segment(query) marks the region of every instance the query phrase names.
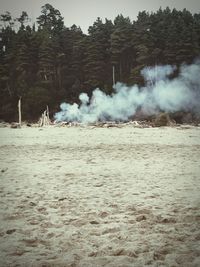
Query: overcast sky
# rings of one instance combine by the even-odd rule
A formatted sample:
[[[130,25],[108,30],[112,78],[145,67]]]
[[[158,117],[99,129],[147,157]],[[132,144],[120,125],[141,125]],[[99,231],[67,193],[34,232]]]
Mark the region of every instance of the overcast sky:
[[[69,27],[73,24],[79,25],[85,34],[89,26],[93,25],[93,24],[97,17],[99,17],[103,19],[107,18],[113,20],[119,13],[125,16],[129,16],[131,20],[135,20],[139,11],[145,10],[149,12],[158,10],[160,7],[164,8],[167,6],[181,10],[185,8],[194,13],[200,13],[200,0],[0,0],[0,15],[6,11],[10,11],[13,17],[18,17],[21,13],[21,11],[26,11],[33,22],[37,20],[35,19],[40,15],[41,7],[42,6],[47,3],[51,4],[55,8],[59,10],[64,18],[65,26]]]

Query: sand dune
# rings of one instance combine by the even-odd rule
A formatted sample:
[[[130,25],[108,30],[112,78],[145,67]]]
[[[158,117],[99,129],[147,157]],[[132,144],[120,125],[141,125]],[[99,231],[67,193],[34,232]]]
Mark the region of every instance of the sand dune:
[[[193,127],[188,129],[176,128],[158,128],[140,129],[126,126],[121,128],[60,127],[10,129],[6,128],[0,129],[0,161],[0,266],[26,266],[99,267],[104,266],[108,267],[179,266],[183,267],[200,266],[200,127]]]

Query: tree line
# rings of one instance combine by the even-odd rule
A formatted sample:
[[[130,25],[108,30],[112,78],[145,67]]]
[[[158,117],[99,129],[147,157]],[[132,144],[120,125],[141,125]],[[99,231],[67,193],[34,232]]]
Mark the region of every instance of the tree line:
[[[181,11],[168,8],[159,10],[153,13],[143,11],[138,13],[137,20],[131,21],[129,17],[119,15],[112,21],[106,18],[104,22],[99,18],[89,27],[87,36],[81,29],[74,24],[69,28],[65,27],[63,18],[60,12],[49,3],[41,7],[41,14],[37,19],[37,24],[31,24],[27,13],[23,11],[20,17],[13,19],[9,11],[0,16],[0,119],[9,121],[17,119],[16,109],[18,98],[22,97],[22,115],[25,120],[37,120],[48,104],[52,116],[59,108],[59,104],[64,101],[70,103],[79,101],[78,97],[81,92],[85,92],[90,95],[93,90],[98,87],[107,94],[111,94],[113,82],[112,71],[114,66],[115,74],[115,80],[131,85],[136,83],[142,85],[144,81],[140,72],[146,66],[151,66],[163,64],[174,64],[178,66],[184,63],[189,64],[200,55],[200,14],[191,14],[186,8]]]

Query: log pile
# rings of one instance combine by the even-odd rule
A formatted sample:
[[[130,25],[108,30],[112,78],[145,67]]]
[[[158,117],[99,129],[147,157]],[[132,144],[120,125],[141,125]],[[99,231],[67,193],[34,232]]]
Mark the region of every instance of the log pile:
[[[19,123],[13,122],[15,123],[7,123],[3,121],[0,121],[0,128],[6,127],[17,128],[21,128],[21,126],[26,127],[40,127],[47,126],[51,125],[55,127],[87,127],[91,129],[100,128],[121,128],[126,127],[141,128],[164,127],[166,126],[171,127],[177,127],[185,129],[189,127],[195,126],[200,127],[200,120],[194,121],[190,123],[177,123],[171,116],[171,114],[164,113],[160,113],[156,115],[147,117],[146,119],[140,120],[132,120],[124,122],[120,121],[100,121],[92,123],[81,123],[76,121],[68,122],[65,121],[61,122],[56,122],[58,121],[51,122],[50,118],[49,117],[49,110],[47,105],[47,109],[43,112],[38,122],[36,123],[28,123],[24,121],[22,124],[21,119],[21,112],[19,112]],[[20,104],[19,107],[19,111],[21,111]]]
[[[57,127],[88,127],[92,129],[97,128],[120,128],[128,126],[138,128],[149,128],[154,126],[151,122],[145,121],[136,121],[120,122],[110,121],[107,121],[103,122],[98,122],[90,123],[84,124],[86,123],[72,122],[60,122],[58,123],[56,122],[53,124]]]
[[[149,128],[154,127],[153,123],[149,121],[137,121],[133,120],[135,121],[121,122],[101,122],[95,123],[88,125],[91,126],[93,128],[99,127],[100,128],[109,128],[113,127],[120,128],[130,126],[130,127],[139,128]]]
[[[138,120],[132,120],[124,122],[110,121],[100,121],[92,123],[69,122],[58,122],[60,123],[55,122],[55,126],[62,127],[77,127],[75,126],[84,127],[90,127],[91,129],[98,128],[111,128],[113,127],[118,128],[127,127],[142,128],[162,127],[165,126],[175,126],[177,125],[175,121],[176,120],[171,119],[169,115],[166,113],[160,113],[152,117],[148,118],[150,119]]]

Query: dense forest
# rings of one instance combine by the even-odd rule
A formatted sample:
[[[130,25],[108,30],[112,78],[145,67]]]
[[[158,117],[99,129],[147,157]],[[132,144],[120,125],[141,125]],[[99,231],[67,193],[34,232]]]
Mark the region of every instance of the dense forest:
[[[78,97],[81,92],[91,93],[97,87],[108,94],[112,93],[113,79],[112,75],[113,67],[115,68],[115,80],[131,85],[136,83],[143,84],[143,79],[140,72],[145,66],[150,66],[166,64],[175,64],[179,66],[183,63],[190,63],[200,55],[200,13],[193,15],[185,9],[181,11],[167,8],[162,11],[161,7],[156,13],[139,12],[136,22],[119,14],[113,21],[106,19],[104,23],[99,17],[88,30],[88,35],[84,34],[79,26],[73,25],[69,28],[64,26],[64,20],[60,12],[48,3],[41,8],[41,14],[37,19],[37,24],[30,22],[27,12],[23,11],[20,17],[14,19],[8,11],[0,16],[0,119],[9,121],[17,119],[17,100],[22,97],[22,115],[25,120],[37,120],[48,104],[51,116],[58,110],[61,102],[79,102]]]

